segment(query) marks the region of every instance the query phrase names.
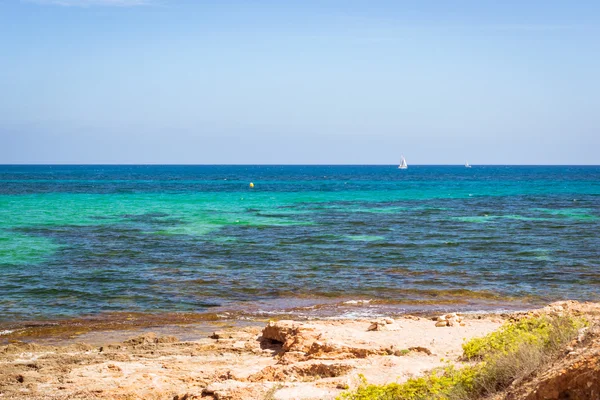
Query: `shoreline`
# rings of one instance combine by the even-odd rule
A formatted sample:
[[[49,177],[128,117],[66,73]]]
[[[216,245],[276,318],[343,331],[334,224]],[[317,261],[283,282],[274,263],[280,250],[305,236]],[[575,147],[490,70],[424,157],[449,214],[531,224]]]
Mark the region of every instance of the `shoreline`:
[[[0,345],[0,395],[17,399],[209,399],[218,400],[269,399],[283,400],[316,398],[333,400],[345,390],[358,387],[363,375],[369,383],[380,384],[404,381],[451,362],[461,365],[462,344],[471,338],[484,336],[497,330],[505,321],[525,315],[535,315],[566,310],[578,313],[585,309],[600,316],[600,303],[582,303],[566,301],[533,310],[500,314],[486,313],[459,314],[454,324],[439,326],[439,314],[368,318],[241,321],[237,325],[227,321],[189,321],[185,324],[153,326],[128,330],[95,330],[52,342],[45,339],[21,341],[13,340],[8,345]]]
[[[0,322],[0,345],[16,341],[66,344],[92,336],[99,338],[104,334],[112,337],[125,338],[133,334],[141,334],[152,331],[167,335],[172,334],[184,336],[185,340],[193,340],[211,330],[229,327],[229,328],[261,325],[270,320],[291,320],[300,321],[323,320],[355,320],[387,317],[402,318],[407,315],[426,318],[450,312],[458,312],[464,315],[486,316],[507,314],[526,311],[539,308],[539,304],[526,303],[518,301],[497,303],[477,302],[459,302],[418,305],[401,302],[390,302],[377,299],[358,299],[344,300],[336,299],[329,302],[308,302],[288,308],[272,307],[236,309],[202,312],[164,312],[160,313],[128,312],[111,312],[64,319],[44,319],[28,321]],[[188,332],[198,332],[193,335]]]

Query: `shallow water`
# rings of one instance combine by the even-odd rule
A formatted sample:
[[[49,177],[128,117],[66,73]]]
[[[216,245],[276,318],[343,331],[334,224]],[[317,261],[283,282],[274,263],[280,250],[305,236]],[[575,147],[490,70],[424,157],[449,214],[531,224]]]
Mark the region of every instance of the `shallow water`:
[[[133,312],[152,313],[233,311],[258,315],[313,310],[334,314],[352,299],[374,299],[362,309],[413,310],[442,307],[465,310],[522,307],[557,299],[600,300],[600,167],[535,167],[475,166],[470,168],[446,166],[413,166],[401,172],[394,166],[0,166],[0,322],[71,318],[104,312]]]

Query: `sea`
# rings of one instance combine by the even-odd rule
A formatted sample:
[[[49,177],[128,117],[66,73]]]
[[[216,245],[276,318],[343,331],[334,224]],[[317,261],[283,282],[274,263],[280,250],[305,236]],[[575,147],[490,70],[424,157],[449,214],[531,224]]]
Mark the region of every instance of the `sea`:
[[[0,165],[0,326],[27,321],[61,321],[99,315],[135,313],[143,315],[208,314],[221,318],[265,318],[278,315],[299,318],[338,318],[450,310],[465,312],[525,309],[564,299],[600,301],[600,166],[412,166],[402,171],[395,166],[233,165],[190,166],[160,165]]]

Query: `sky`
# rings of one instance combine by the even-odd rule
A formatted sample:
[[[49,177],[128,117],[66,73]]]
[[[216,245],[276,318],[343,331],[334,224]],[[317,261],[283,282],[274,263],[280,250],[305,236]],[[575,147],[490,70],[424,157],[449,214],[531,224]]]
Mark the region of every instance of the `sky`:
[[[600,164],[600,1],[373,0],[0,0],[0,163],[42,163],[275,164],[397,164],[403,154],[410,164],[536,164]]]

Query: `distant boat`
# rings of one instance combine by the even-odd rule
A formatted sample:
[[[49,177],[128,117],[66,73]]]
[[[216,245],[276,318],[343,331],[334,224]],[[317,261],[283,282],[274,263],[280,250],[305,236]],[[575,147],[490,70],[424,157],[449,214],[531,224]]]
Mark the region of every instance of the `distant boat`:
[[[471,166],[468,162],[468,160],[465,164],[466,169],[467,168],[471,168]]]
[[[398,168],[401,169],[407,169],[408,167],[407,163],[404,157],[405,156],[401,156],[401,162]]]

